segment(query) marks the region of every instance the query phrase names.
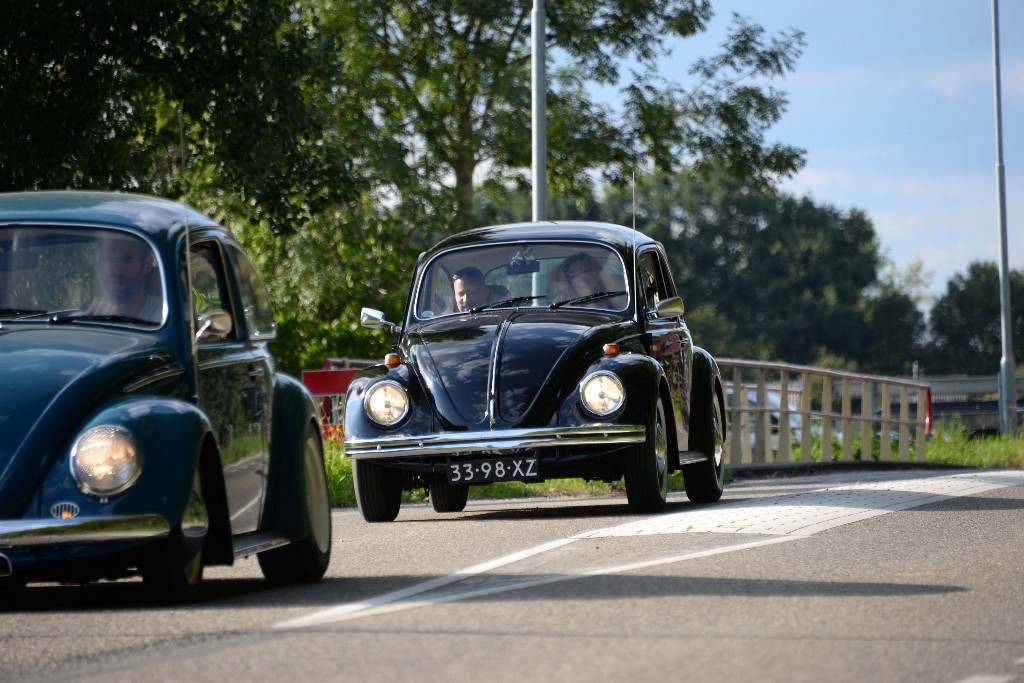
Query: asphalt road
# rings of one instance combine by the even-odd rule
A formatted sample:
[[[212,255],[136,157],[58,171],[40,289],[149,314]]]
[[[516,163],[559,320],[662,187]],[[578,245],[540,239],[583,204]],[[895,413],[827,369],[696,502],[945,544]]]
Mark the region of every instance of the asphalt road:
[[[1024,680],[1024,514],[1024,471],[999,472],[860,472],[733,483],[718,505],[693,506],[680,497],[661,515],[633,515],[621,499],[472,503],[465,513],[438,515],[425,506],[407,506],[393,524],[366,524],[353,510],[334,511],[334,550],[328,577],[317,585],[277,589],[262,581],[254,559],[207,571],[205,600],[194,606],[169,608],[146,603],[139,583],[121,582],[80,587],[32,586],[14,595],[0,595],[0,680],[35,681],[447,681],[608,681],[701,680],[756,681],[907,681],[993,683]]]

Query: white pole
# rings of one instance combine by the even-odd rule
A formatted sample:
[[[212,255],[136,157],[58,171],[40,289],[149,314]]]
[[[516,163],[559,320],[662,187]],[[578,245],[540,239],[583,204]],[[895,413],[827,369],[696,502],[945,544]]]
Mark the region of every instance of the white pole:
[[[545,36],[546,32],[546,22],[544,6],[544,0],[535,0],[532,15],[532,70],[531,75],[532,97],[532,156],[533,178],[533,221],[546,221],[547,190],[546,169],[546,74],[545,70],[546,52]]]
[[[998,0],[993,0],[992,6],[993,26],[996,144],[997,157],[996,164],[998,207],[998,217],[1000,238],[999,245],[999,264],[1002,356],[1000,363],[999,386],[1000,423],[1000,433],[1005,436],[1016,434],[1017,425],[1015,363],[1013,353],[1009,281],[1004,168],[1003,158],[999,41]]]

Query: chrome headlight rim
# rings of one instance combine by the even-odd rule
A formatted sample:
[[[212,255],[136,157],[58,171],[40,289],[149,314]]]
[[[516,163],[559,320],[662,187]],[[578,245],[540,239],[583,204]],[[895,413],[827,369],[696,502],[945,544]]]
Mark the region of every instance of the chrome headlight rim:
[[[408,392],[404,386],[394,380],[387,380],[376,383],[366,391],[363,400],[364,412],[370,420],[381,427],[392,428],[401,423],[410,413],[410,402]],[[379,392],[389,389],[395,389],[404,401],[404,405],[398,415],[389,419],[383,419],[375,413],[371,405],[372,398]]]
[[[72,477],[80,491],[87,495],[103,499],[118,495],[128,490],[136,483],[142,472],[142,452],[133,434],[125,427],[115,424],[98,424],[90,427],[77,436],[71,448],[68,462]],[[111,467],[113,475],[112,483],[107,486],[97,485],[97,478],[91,469],[104,464]],[[126,463],[118,466],[115,461],[112,467],[111,455],[125,458]],[[88,443],[93,439],[112,441],[106,445]],[[91,448],[103,448],[99,453],[90,453]],[[87,457],[93,458],[92,462],[84,462]]]
[[[621,379],[615,373],[605,370],[600,370],[588,374],[579,382],[578,389],[580,404],[586,412],[600,418],[607,418],[621,411],[625,403],[625,389]],[[618,397],[614,399],[611,407],[601,409],[588,401],[588,388],[593,382],[608,379],[618,393]]]

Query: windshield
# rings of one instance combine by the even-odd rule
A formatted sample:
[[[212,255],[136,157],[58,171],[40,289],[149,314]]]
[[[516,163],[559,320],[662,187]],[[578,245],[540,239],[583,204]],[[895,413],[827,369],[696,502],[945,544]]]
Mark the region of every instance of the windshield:
[[[142,239],[129,233],[99,229],[35,226],[0,226],[0,321],[46,318],[52,322],[93,321],[120,323],[148,327],[159,326],[165,320],[165,300],[158,260],[150,245]]]
[[[521,243],[452,250],[435,257],[426,267],[419,285],[415,315],[421,319],[456,313],[466,313],[499,308],[524,307],[543,308],[582,307],[621,311],[628,305],[628,291],[622,260],[614,250],[594,243],[539,242],[526,245]]]

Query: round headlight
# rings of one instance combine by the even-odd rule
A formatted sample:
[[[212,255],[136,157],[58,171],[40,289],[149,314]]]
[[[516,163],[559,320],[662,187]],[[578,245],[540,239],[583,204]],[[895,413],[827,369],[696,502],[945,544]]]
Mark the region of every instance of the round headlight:
[[[367,392],[364,402],[366,412],[371,419],[384,426],[391,426],[396,424],[405,417],[409,409],[409,403],[408,396],[404,388],[392,381],[385,381],[375,385]]]
[[[142,462],[141,453],[135,440],[127,430],[113,425],[100,425],[89,429],[80,436],[72,447],[70,457],[71,471],[80,489],[85,493],[97,496],[107,496],[119,493],[130,487],[136,480],[141,472]]]
[[[620,408],[624,400],[624,388],[618,377],[609,372],[601,371],[589,375],[581,382],[580,389],[581,400],[585,408],[592,413],[599,416],[607,416]]]

